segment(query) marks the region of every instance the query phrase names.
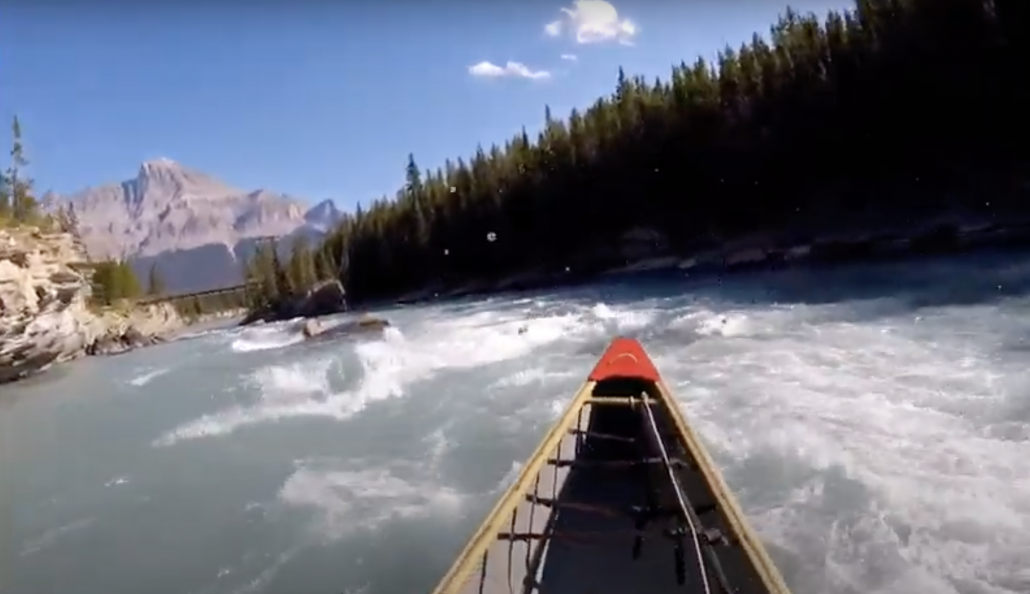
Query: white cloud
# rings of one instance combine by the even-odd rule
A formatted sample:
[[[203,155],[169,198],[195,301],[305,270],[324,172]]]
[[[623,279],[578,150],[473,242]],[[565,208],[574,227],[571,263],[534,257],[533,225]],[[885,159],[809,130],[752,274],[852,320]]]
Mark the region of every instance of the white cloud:
[[[568,30],[574,34],[577,43],[584,44],[601,43],[614,41],[626,45],[632,45],[633,39],[638,33],[638,27],[629,20],[620,18],[614,6],[605,0],[575,0],[573,7],[561,9],[565,19],[546,24],[545,30],[549,35],[558,36],[565,28],[565,20],[568,25]]]
[[[578,61],[578,57],[576,55],[572,54],[561,54],[560,58],[567,61],[574,62]]]
[[[517,62],[509,61],[503,66],[498,66],[488,61],[484,61],[469,67],[469,73],[474,76],[498,78],[499,77],[515,77],[532,79],[536,80],[549,78],[552,75],[547,70],[533,70],[521,63]]]

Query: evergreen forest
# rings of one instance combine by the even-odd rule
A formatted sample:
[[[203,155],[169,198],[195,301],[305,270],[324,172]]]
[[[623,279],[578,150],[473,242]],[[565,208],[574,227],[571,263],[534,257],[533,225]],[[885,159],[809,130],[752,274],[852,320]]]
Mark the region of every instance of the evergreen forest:
[[[830,228],[927,219],[945,211],[1027,211],[1019,191],[1028,182],[1028,134],[1027,7],[1009,0],[859,0],[853,9],[821,16],[787,10],[765,35],[756,33],[749,43],[723,49],[713,64],[700,59],[678,63],[665,80],[646,80],[618,70],[614,93],[561,119],[542,106],[546,125],[534,139],[524,131],[505,142],[424,171],[409,155],[406,185],[391,199],[384,197],[350,215],[319,245],[301,245],[283,262],[272,247],[261,248],[247,268],[252,308],[300,293],[319,280],[339,277],[352,299],[386,298],[429,287],[447,288],[537,269],[588,272],[618,263],[612,247],[626,231],[642,226],[664,233],[673,251],[686,254],[734,239],[772,232],[808,239]]]

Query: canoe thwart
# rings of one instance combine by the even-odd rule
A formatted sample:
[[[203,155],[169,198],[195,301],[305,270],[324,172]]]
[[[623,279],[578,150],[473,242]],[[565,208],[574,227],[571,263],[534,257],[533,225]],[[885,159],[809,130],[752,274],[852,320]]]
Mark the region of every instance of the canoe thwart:
[[[570,467],[613,467],[634,468],[663,463],[662,459],[653,457],[636,460],[598,460],[576,459],[560,459],[552,458],[548,459],[547,464],[563,468]],[[682,459],[674,459],[669,461],[674,467],[691,468],[696,466]]]
[[[608,434],[573,428],[568,431],[569,434],[598,440],[604,440],[619,441],[625,443],[635,443],[635,439],[613,434]]]
[[[656,404],[653,400],[647,401],[640,397],[636,396],[612,395],[606,395],[602,396],[594,395],[586,400],[584,404],[626,406],[635,407],[647,405],[652,405]]]
[[[559,418],[524,464],[520,473],[480,525],[432,594],[630,594],[791,594],[698,436],[640,344],[629,338],[614,339]]]

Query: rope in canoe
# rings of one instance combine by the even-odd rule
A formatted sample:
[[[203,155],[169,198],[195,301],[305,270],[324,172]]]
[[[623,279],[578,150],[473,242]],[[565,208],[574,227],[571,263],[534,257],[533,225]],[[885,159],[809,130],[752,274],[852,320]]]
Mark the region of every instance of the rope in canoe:
[[[691,535],[698,568],[705,594],[712,594],[711,586],[709,582],[708,569],[705,559],[706,553],[720,588],[724,592],[729,592],[728,582],[716,555],[707,539],[702,544],[700,521],[696,518],[691,505],[678,479],[653,413],[649,398],[642,394],[643,407],[648,424],[656,443],[665,473],[672,486],[682,519],[686,522]]]
[[[537,494],[539,479],[533,492],[525,495],[525,499],[533,504],[529,509],[530,525],[537,506],[578,512],[636,519],[635,529],[594,531],[586,530],[557,530],[553,523],[539,532],[531,529],[523,532],[515,529],[517,512],[512,514],[509,530],[498,534],[498,538],[507,542],[508,590],[509,594],[536,592],[540,586],[533,577],[546,554],[547,542],[555,540],[585,544],[608,537],[634,536],[633,558],[637,559],[642,541],[647,532],[645,525],[663,516],[678,517],[684,525],[664,531],[665,537],[675,539],[677,581],[682,585],[685,574],[682,542],[688,531],[703,594],[729,594],[732,590],[713,546],[719,534],[709,535],[697,515],[714,510],[715,504],[693,507],[677,475],[677,469],[691,466],[682,460],[671,458],[651,406],[654,402],[645,393],[636,401],[643,404],[643,427],[654,441],[658,456],[641,449],[638,459],[599,461],[562,459],[560,443],[554,457],[546,461],[551,468],[595,465],[642,469],[652,465],[662,467],[663,482],[669,486],[674,499],[666,508],[649,496],[647,505],[625,508],[581,502],[559,500],[557,492],[551,492],[552,497],[542,497]],[[511,571],[516,565],[514,544],[520,542],[541,542],[533,555],[527,547],[524,570],[526,574],[519,589]],[[611,438],[617,437],[582,431],[583,436]],[[629,442],[642,443],[631,438],[619,438]]]

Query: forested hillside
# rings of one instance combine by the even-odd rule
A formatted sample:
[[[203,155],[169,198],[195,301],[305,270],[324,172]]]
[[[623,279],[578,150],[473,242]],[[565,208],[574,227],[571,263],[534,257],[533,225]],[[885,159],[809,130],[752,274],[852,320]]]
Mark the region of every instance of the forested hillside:
[[[668,80],[643,80],[619,71],[615,93],[562,120],[546,111],[546,127],[536,139],[522,135],[423,173],[410,158],[407,185],[394,200],[382,199],[348,217],[320,248],[300,250],[289,269],[302,272],[276,274],[270,252],[251,266],[251,277],[266,280],[257,301],[297,290],[338,270],[352,297],[365,298],[395,295],[430,285],[449,286],[535,268],[608,266],[600,255],[626,231],[642,225],[666,234],[674,250],[686,252],[757,232],[788,229],[807,236],[851,222],[920,220],[945,210],[1018,209],[1026,199],[1014,190],[1028,179],[1027,115],[1030,75],[1023,57],[1027,32],[1024,7],[979,0],[861,0],[854,10],[824,18],[787,11],[769,32],[740,47],[724,49],[714,65],[698,59],[675,66]]]

